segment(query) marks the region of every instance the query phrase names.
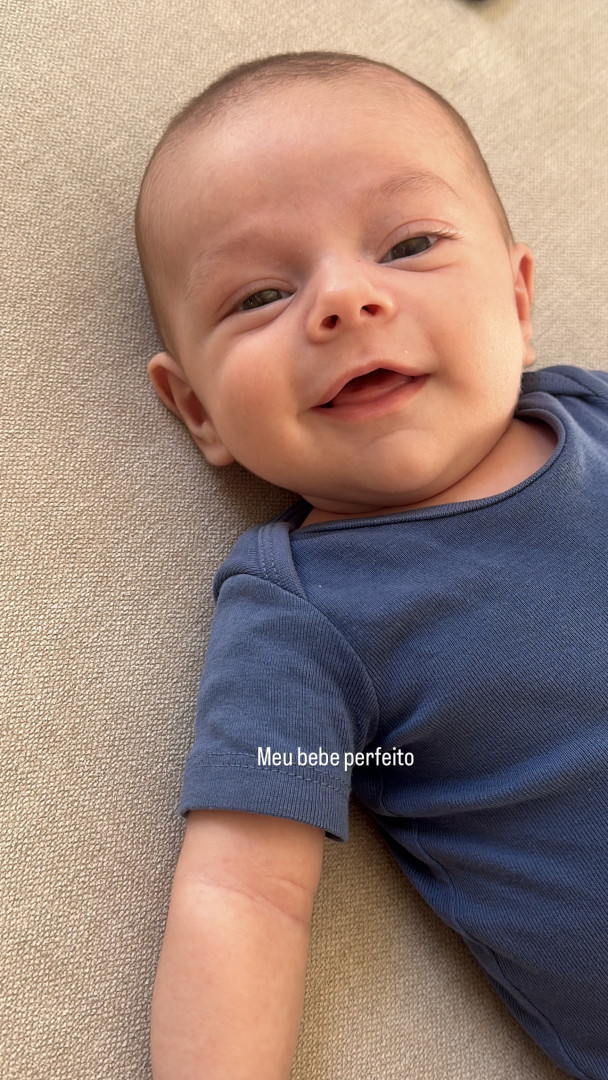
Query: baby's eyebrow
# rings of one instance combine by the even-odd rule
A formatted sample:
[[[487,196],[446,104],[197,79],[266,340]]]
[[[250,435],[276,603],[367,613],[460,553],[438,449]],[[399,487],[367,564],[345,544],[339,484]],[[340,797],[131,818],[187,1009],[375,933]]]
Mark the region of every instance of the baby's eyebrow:
[[[411,192],[431,192],[436,190],[439,194],[448,192],[460,201],[460,197],[446,180],[434,173],[423,171],[415,171],[407,172],[401,171],[380,184],[366,189],[362,192],[362,200],[364,204],[372,202],[380,196],[390,195]]]
[[[361,204],[365,208],[374,203],[378,198],[410,192],[431,192],[436,191],[440,194],[448,192],[460,201],[460,197],[447,181],[436,174],[424,171],[401,171],[382,183],[362,190],[360,197]],[[201,276],[220,260],[243,253],[244,246],[255,249],[263,247],[268,238],[264,230],[253,227],[216,245],[206,249],[198,255],[187,278],[184,290],[184,296],[187,301],[196,287]]]
[[[266,231],[253,227],[232,237],[206,249],[198,255],[187,278],[184,290],[184,298],[188,300],[205,271],[209,272],[217,262],[230,256],[242,255],[245,244],[249,247],[253,246],[254,250],[262,246],[268,239]]]

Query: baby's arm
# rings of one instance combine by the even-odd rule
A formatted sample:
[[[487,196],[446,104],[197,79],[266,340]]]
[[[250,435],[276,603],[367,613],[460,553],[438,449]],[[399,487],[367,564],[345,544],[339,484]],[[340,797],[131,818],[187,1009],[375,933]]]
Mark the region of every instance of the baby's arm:
[[[153,1080],[260,1080],[288,1080],[302,1011],[311,912],[321,870],[324,834],[320,829],[281,818],[231,811],[202,810],[189,813],[182,851],[177,864],[164,939],[154,990],[150,1023]]]

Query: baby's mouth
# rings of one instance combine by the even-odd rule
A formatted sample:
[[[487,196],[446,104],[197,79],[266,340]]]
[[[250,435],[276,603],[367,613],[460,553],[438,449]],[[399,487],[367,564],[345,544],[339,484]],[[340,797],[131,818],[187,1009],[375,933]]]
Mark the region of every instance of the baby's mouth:
[[[331,408],[354,404],[361,404],[373,401],[412,381],[414,377],[401,374],[393,370],[378,368],[363,375],[353,378],[346,383],[332,399],[322,404],[321,408]]]

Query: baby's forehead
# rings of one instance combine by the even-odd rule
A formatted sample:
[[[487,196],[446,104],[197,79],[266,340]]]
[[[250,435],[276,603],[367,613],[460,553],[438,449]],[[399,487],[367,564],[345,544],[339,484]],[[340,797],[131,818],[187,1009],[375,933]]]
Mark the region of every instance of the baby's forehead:
[[[421,149],[432,149],[437,163],[436,147],[446,148],[443,160],[438,163],[439,172],[448,160],[464,162],[470,154],[454,121],[425,92],[407,86],[404,79],[374,80],[369,86],[351,78],[352,89],[344,77],[337,87],[321,83],[313,87],[300,84],[265,89],[246,99],[226,103],[209,119],[202,117],[179,133],[174,175],[179,183],[179,173],[201,178],[200,195],[222,190],[224,165],[237,174],[255,161],[260,174],[271,179],[274,161],[298,158],[312,127],[319,136],[315,142],[311,167],[298,173],[298,187],[306,188],[307,177],[318,176],[319,169],[314,169],[314,159],[331,166],[332,156],[355,150],[359,169],[372,175],[377,171],[379,151],[387,159],[398,156],[403,167],[408,165],[408,139],[413,144],[413,161]],[[360,127],[376,133],[375,117],[379,120],[374,146],[366,150],[366,138],[358,133]],[[331,183],[332,175],[327,173],[326,182]]]
[[[376,107],[384,116],[389,108],[391,124],[395,126],[406,125],[412,130],[417,127],[427,128],[429,138],[457,141],[462,132],[446,108],[428,92],[416,84],[411,84],[406,76],[400,77],[390,72],[342,75],[332,83],[322,80],[290,80],[278,85],[262,86],[246,94],[230,95],[211,110],[194,117],[177,136],[183,146],[213,144],[215,132],[223,132],[244,117],[263,114],[265,135],[269,143],[274,139],[277,143],[299,123],[303,108],[320,128],[343,108],[356,115],[358,110]],[[331,127],[331,140],[339,138],[341,128]]]

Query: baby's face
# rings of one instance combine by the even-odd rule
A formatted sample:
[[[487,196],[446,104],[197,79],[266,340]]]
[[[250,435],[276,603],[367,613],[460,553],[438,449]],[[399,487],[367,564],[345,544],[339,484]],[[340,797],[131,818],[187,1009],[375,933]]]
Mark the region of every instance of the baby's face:
[[[171,168],[172,209],[165,226],[175,272],[170,297],[176,357],[160,354],[149,366],[156,388],[172,386],[173,408],[182,416],[209,461],[223,465],[234,459],[267,481],[297,492],[323,511],[348,514],[436,501],[489,454],[511,425],[523,364],[531,363],[529,311],[532,259],[524,244],[507,249],[490,200],[473,176],[456,136],[435,104],[376,76],[328,84],[300,81],[232,109],[209,129],[188,139]]]

